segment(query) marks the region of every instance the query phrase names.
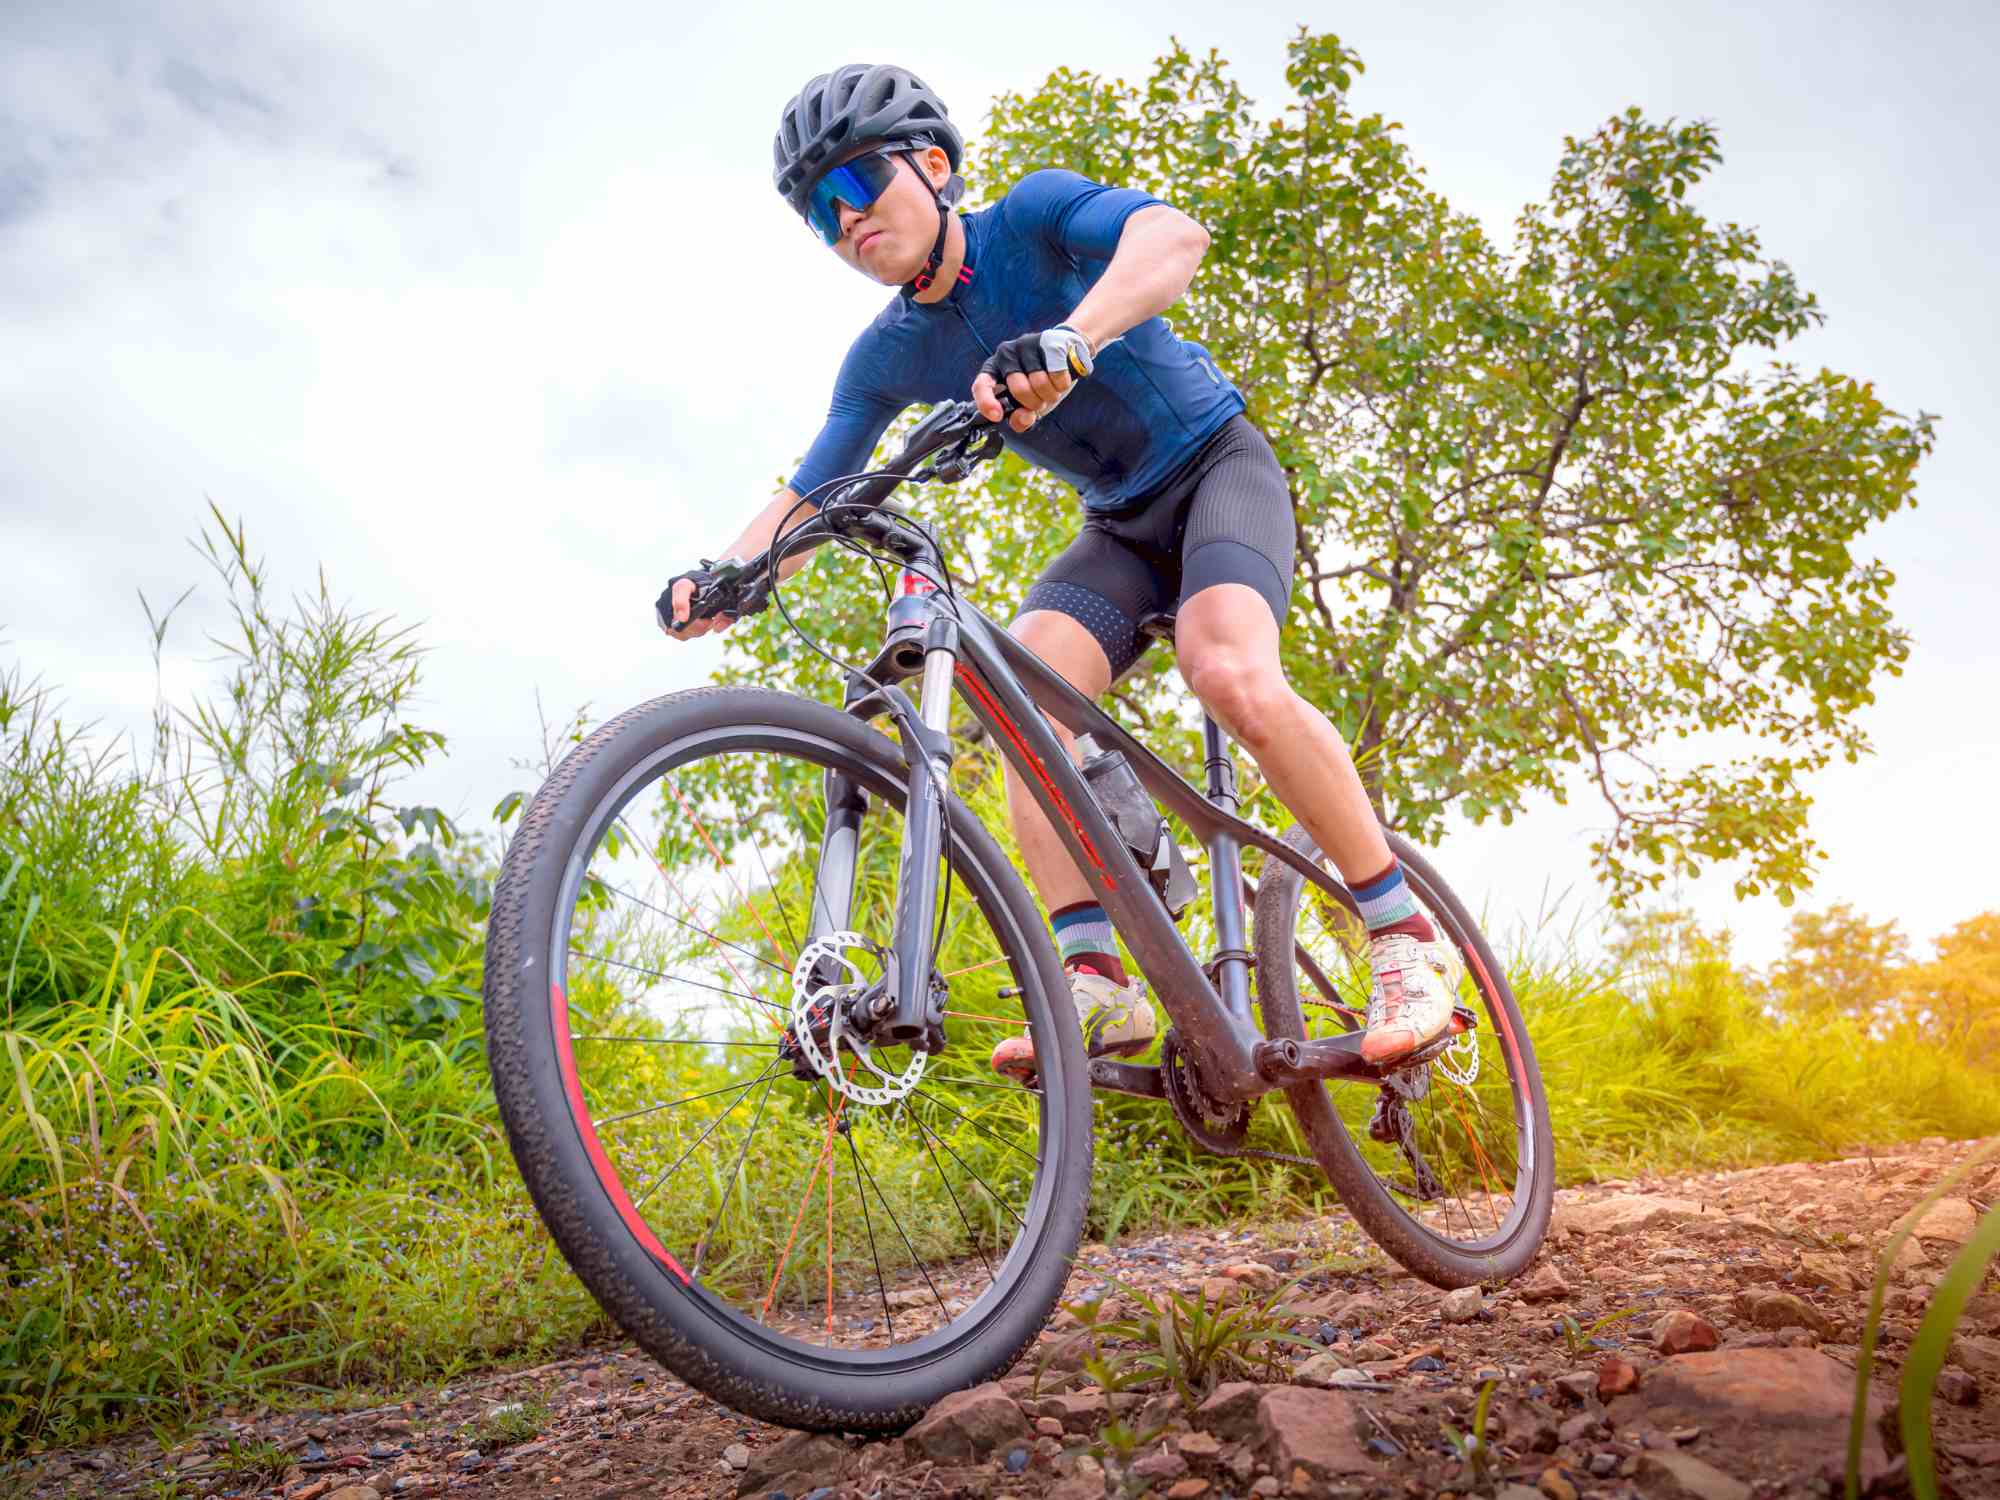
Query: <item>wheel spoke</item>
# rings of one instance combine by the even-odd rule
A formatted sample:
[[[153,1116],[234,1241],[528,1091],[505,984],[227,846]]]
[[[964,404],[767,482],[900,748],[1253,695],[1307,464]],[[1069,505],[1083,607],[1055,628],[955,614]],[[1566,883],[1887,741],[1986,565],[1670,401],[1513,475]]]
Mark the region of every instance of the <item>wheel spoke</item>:
[[[768,1050],[779,1045],[777,1040],[759,1041],[722,1040],[687,1038],[662,1038],[585,1034],[573,1034],[571,1040],[576,1041],[602,1042],[652,1046],[688,1046],[742,1048]]]
[[[978,1172],[967,1164],[950,1145],[932,1132],[927,1124],[913,1111],[909,1117],[918,1124],[920,1130],[927,1138],[936,1140],[967,1174],[985,1190],[990,1198],[1014,1220],[1017,1226],[1025,1228],[1025,1221],[986,1181]]]
[[[723,938],[706,928],[701,927],[608,881],[599,881],[605,888],[631,902],[684,928],[706,937],[721,946],[732,950],[789,977],[790,971],[783,965],[745,946]]]
[[[857,1194],[863,1214],[865,1230],[875,1271],[885,1325],[890,1341],[894,1342],[895,1337],[892,1311],[889,1306],[887,1288],[881,1265],[877,1244],[872,1228],[872,1217],[869,1213],[865,1188],[861,1184],[860,1162],[852,1128],[843,1132],[850,1154],[856,1165]]]
[[[741,1149],[729,1175],[721,1202],[698,1243],[689,1275],[698,1277],[702,1261],[711,1242],[714,1231],[726,1212],[741,1174],[744,1159],[762,1121],[765,1109],[768,1105],[772,1075],[766,1079],[757,1110],[745,1135]]]
[[[722,1094],[750,1089],[767,1078],[776,1076],[774,1072],[768,1072],[758,1078],[692,1094],[676,1099],[611,1116],[595,1123],[601,1128],[705,1098],[714,1097]]]
[[[913,1091],[917,1096],[945,1109],[997,1143],[1040,1166],[1040,1157],[1025,1150],[1012,1140],[992,1130],[976,1119],[965,1114],[953,1106],[918,1087]]]
[[[608,956],[571,948],[572,956],[604,964],[665,982],[682,984],[759,1005],[783,1014],[790,1014],[784,1007],[754,994],[737,991],[711,983],[668,973]]]
[[[694,826],[726,880],[749,909],[766,938],[790,965],[793,954],[784,948],[771,933],[757,904],[746,894],[712,839],[704,822],[682,794],[671,777],[663,777],[662,781],[673,795],[685,815]]]
[[[740,1094],[709,1125],[693,1143],[684,1150],[681,1156],[643,1191],[634,1202],[635,1209],[642,1206],[648,1197],[673,1176],[692,1154],[709,1138],[748,1095],[746,1091]],[[774,1059],[751,1085],[773,1079],[781,1069],[782,1064]]]

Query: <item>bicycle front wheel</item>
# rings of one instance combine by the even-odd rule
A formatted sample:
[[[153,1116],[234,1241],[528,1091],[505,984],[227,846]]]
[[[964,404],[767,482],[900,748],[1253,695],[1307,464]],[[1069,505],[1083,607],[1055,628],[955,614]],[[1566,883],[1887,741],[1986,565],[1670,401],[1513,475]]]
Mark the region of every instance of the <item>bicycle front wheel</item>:
[[[880,984],[892,933],[907,773],[902,751],[882,734],[819,702],[757,689],[702,689],[658,699],[605,724],[567,756],[535,798],[505,858],[489,928],[486,977],[488,1051],[501,1115],[530,1193],[563,1254],[602,1306],[638,1343],[692,1385],[755,1417],[804,1429],[895,1431],[943,1395],[991,1378],[1014,1362],[1053,1313],[1082,1232],[1092,1153],[1086,1065],[1069,992],[1038,910],[994,840],[959,798],[948,799],[947,882],[933,982],[938,1032],[913,1046],[870,1041],[845,1002]],[[985,1061],[999,1037],[1025,1027],[1034,1039],[1042,1088],[1028,1091],[994,1078]],[[843,810],[829,839],[829,795]]]
[[[1380,1085],[1343,1080],[1302,1084],[1284,1091],[1314,1156],[1361,1227],[1388,1253],[1422,1279],[1446,1288],[1510,1279],[1530,1264],[1548,1229],[1554,1185],[1553,1146],[1547,1104],[1531,1041],[1504,973],[1465,909],[1426,860],[1403,839],[1390,834],[1390,845],[1421,908],[1460,955],[1465,972],[1458,999],[1475,1024],[1440,1056],[1388,1075]],[[1365,927],[1350,896],[1325,892],[1279,861],[1269,860],[1254,913],[1259,1006],[1267,1035],[1303,1040],[1364,1029],[1372,978]],[[1321,856],[1309,834],[1295,826],[1285,840],[1312,860]]]

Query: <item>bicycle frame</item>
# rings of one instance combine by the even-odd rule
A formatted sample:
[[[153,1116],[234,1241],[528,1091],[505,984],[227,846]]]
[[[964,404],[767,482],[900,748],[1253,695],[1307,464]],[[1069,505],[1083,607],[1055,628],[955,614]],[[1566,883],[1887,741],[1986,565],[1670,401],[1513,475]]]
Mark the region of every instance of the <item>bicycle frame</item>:
[[[1022,777],[1163,1002],[1207,1089],[1221,1101],[1246,1100],[1303,1078],[1380,1076],[1359,1058],[1357,1037],[1316,1041],[1305,1058],[1295,1044],[1265,1040],[1253,1020],[1240,850],[1249,845],[1293,867],[1330,894],[1345,894],[1341,884],[1267,830],[1238,816],[1234,765],[1219,725],[1204,715],[1206,792],[1199,791],[992,620],[962,600],[945,606],[934,593],[926,598],[923,627],[895,630],[865,677],[851,678],[846,708],[864,718],[887,709],[899,720],[912,770],[897,908],[897,942],[884,1001],[898,1003],[905,1038],[921,1034],[920,986],[901,983],[900,975],[927,974],[943,804],[937,792],[952,757],[940,707],[948,682]],[[1071,730],[1124,753],[1147,792],[1207,846],[1218,951],[1205,973],[1043,715]],[[828,818],[814,908],[816,922],[845,911],[861,802],[843,778],[828,775]],[[1158,1096],[1157,1070],[1099,1062],[1091,1070],[1097,1086]],[[888,685],[921,672],[925,682],[920,716]]]
[[[870,1020],[884,1038],[916,1045],[933,1022],[932,934],[952,751],[947,722],[954,688],[1023,778],[1167,1009],[1208,1093],[1220,1102],[1248,1101],[1274,1088],[1339,1077],[1379,1081],[1383,1072],[1360,1059],[1358,1033],[1307,1041],[1263,1037],[1253,1022],[1240,849],[1255,846],[1340,900],[1346,888],[1274,835],[1238,816],[1234,768],[1220,727],[1204,716],[1206,793],[1197,790],[982,612],[942,591],[943,566],[930,536],[886,501],[903,482],[956,482],[999,450],[1001,437],[970,403],[941,404],[912,432],[890,464],[849,481],[817,514],[753,561],[726,564],[730,587],[750,577],[749,607],[760,608],[780,561],[835,537],[871,544],[896,558],[922,601],[919,619],[891,620],[884,647],[866,673],[850,674],[845,708],[863,719],[887,711],[895,718],[910,766],[893,944]],[[1205,974],[1044,716],[1125,754],[1143,787],[1209,849],[1218,950]],[[845,928],[851,906],[857,839],[867,799],[846,778],[829,771],[825,782],[826,818],[812,904],[813,936]],[[1163,1097],[1159,1070],[1097,1060],[1090,1069],[1093,1086]],[[918,673],[923,679],[920,712],[896,684]]]

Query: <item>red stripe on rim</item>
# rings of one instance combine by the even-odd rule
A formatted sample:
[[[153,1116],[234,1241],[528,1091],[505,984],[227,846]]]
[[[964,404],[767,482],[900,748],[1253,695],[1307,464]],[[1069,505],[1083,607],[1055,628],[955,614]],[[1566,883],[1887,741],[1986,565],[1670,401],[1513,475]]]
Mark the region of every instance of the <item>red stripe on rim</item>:
[[[639,1215],[603,1148],[582,1093],[567,1023],[567,998],[562,986],[551,984],[551,1009],[558,1061],[571,1112],[599,1180],[625,1224],[644,1249],[687,1286],[692,1279]]]

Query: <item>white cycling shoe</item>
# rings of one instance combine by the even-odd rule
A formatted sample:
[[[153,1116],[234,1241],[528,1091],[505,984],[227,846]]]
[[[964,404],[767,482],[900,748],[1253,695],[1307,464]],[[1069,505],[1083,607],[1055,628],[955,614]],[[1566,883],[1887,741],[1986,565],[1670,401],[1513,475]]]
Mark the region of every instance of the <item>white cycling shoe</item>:
[[[1458,952],[1448,940],[1425,942],[1405,933],[1390,933],[1370,940],[1373,981],[1361,1056],[1374,1066],[1394,1062],[1441,1038],[1450,1030],[1463,968]]]
[[[1122,986],[1086,967],[1068,970],[1077,1011],[1080,1017],[1087,1054],[1092,1057],[1130,1055],[1143,1051],[1155,1039],[1156,1020],[1143,984],[1135,979]],[[994,1049],[990,1066],[1002,1075],[1026,1084],[1037,1075],[1032,1037],[1023,1035],[1004,1039]]]

